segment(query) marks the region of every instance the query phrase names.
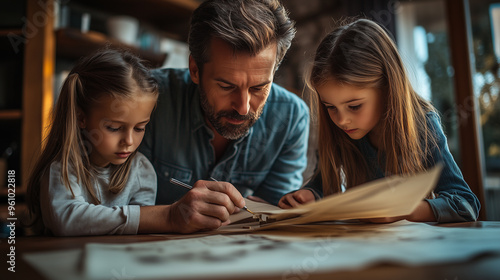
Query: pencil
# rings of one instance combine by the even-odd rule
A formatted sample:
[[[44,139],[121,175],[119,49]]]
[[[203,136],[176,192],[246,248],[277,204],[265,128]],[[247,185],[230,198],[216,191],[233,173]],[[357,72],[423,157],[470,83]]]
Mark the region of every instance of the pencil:
[[[185,183],[174,178],[171,178],[170,181],[172,183],[185,188],[189,189],[189,191],[193,187]]]

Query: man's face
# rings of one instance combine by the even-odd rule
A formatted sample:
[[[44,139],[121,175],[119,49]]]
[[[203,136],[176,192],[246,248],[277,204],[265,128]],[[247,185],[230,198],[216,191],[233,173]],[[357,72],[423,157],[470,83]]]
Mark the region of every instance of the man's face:
[[[234,53],[230,46],[220,39],[212,39],[210,49],[209,61],[204,64],[201,73],[191,56],[189,65],[192,81],[199,85],[202,109],[209,124],[214,130],[225,138],[233,140],[240,138],[246,134],[249,129],[259,118],[269,94],[274,74],[276,55],[276,45],[272,44],[254,56],[243,52]]]

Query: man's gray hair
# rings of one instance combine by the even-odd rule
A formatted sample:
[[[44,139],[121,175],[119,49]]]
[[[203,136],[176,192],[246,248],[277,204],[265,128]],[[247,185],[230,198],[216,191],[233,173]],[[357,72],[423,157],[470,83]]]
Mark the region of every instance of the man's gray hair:
[[[202,3],[194,12],[191,19],[190,31],[188,41],[191,54],[200,70],[203,68],[204,63],[209,61],[210,42],[212,38],[220,38],[231,46],[235,52],[243,51],[255,55],[273,43],[277,44],[277,51],[275,69],[279,66],[291,44],[296,32],[293,21],[289,20],[288,13],[281,3],[277,0],[209,0]]]

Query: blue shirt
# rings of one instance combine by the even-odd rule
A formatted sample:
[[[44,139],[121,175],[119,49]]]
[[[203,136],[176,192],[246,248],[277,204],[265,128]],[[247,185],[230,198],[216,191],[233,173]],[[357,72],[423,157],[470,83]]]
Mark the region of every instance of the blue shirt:
[[[305,169],[307,162],[306,158],[309,132],[309,114],[307,106],[298,96],[273,83],[261,116],[244,137],[231,142],[224,154],[217,162],[214,149],[211,143],[214,135],[205,120],[201,107],[198,86],[192,82],[187,69],[159,69],[152,71],[159,84],[160,94],[157,106],[146,129],[145,137],[139,149],[152,163],[156,170],[158,179],[158,187],[156,204],[170,204],[181,198],[189,190],[170,183],[171,177],[191,185],[198,180],[208,180],[212,177],[219,181],[231,182],[244,196],[255,195],[275,205],[284,194],[301,187],[302,181],[302,173]]]
[[[427,199],[438,222],[453,222],[472,221],[477,220],[479,214],[480,204],[478,199],[471,190],[463,178],[462,174],[449,150],[446,138],[442,129],[439,117],[436,113],[432,112],[427,114],[427,121],[430,128],[437,137],[437,146],[432,151],[432,155],[426,159],[428,169],[440,161],[443,165],[443,169],[434,191],[437,196],[435,199]],[[353,140],[367,162],[370,172],[375,175],[369,180],[373,180],[385,177],[383,169],[379,164],[377,157],[378,150],[372,146],[366,135],[363,139]],[[322,196],[323,193],[321,181],[321,176],[320,174],[304,187],[316,191],[318,196]]]

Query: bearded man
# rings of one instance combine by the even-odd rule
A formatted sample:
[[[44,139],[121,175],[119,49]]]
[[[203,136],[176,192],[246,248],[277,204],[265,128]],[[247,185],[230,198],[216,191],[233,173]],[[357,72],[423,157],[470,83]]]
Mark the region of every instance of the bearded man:
[[[156,204],[173,206],[168,217],[181,216],[189,230],[177,229],[182,232],[214,228],[226,222],[241,196],[260,201],[266,201],[276,205],[283,195],[300,187],[303,181],[302,175],[307,163],[306,155],[309,132],[309,112],[304,102],[294,94],[273,83],[274,75],[291,43],[295,33],[294,25],[281,3],[276,0],[211,0],[203,2],[194,12],[191,21],[189,37],[189,69],[158,69],[153,71],[153,76],[159,83],[160,94],[157,106],[146,129],[145,136],[140,151],[150,159],[156,170],[158,178],[158,187]],[[193,186],[192,191],[169,182],[171,177]],[[234,196],[235,190],[240,192]]]

